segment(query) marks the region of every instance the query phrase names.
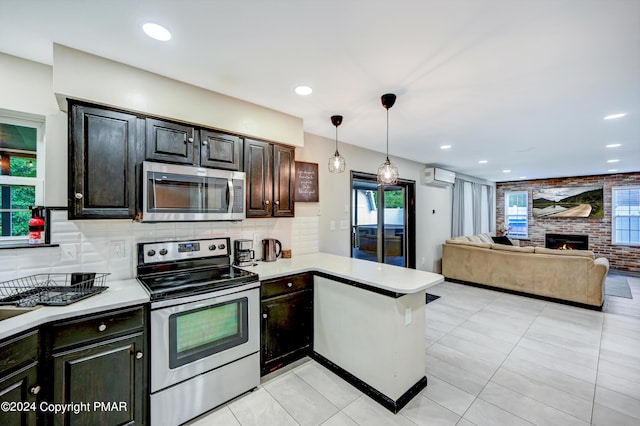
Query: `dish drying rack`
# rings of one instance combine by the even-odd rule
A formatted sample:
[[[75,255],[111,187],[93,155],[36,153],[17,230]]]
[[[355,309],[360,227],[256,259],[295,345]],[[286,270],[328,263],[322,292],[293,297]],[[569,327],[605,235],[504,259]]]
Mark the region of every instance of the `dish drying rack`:
[[[0,283],[0,305],[12,305],[20,307],[32,307],[36,305],[61,306],[67,305],[105,291],[108,287],[104,285],[107,277],[111,273],[91,273],[81,272],[79,273],[54,273],[33,275]]]

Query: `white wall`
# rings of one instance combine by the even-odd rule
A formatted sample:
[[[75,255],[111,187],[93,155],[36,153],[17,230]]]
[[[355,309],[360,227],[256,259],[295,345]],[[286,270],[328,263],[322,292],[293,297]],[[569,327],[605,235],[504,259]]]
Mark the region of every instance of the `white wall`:
[[[45,122],[45,146],[44,205],[49,206],[66,206],[67,190],[66,186],[67,152],[67,123],[66,114],[59,110],[52,88],[52,67],[13,56],[0,53],[0,108],[41,117]]]
[[[296,160],[319,163],[319,203],[296,203],[296,216],[301,215],[307,216],[318,215],[320,232],[320,251],[346,256],[350,256],[350,246],[351,238],[350,229],[340,229],[339,222],[344,221],[349,224],[350,206],[350,171],[375,173],[385,158],[384,154],[341,142],[339,148],[341,154],[346,160],[346,169],[344,173],[330,173],[327,166],[329,158],[334,154],[336,141],[305,132],[305,142],[304,147],[296,149]],[[441,244],[450,236],[451,224],[452,192],[451,188],[441,188],[426,186],[421,182],[425,165],[408,160],[390,157],[399,169],[400,178],[416,180],[416,268],[439,273],[441,262]],[[335,221],[337,230],[331,230],[331,221]]]
[[[230,224],[216,225],[205,225],[205,233],[220,235],[227,232],[231,238],[251,238],[257,241],[266,237],[280,238],[286,248],[292,248],[293,255],[321,250],[326,252],[350,256],[350,229],[330,230],[330,221],[349,223],[350,205],[350,170],[375,173],[385,154],[342,143],[339,148],[347,163],[347,171],[341,174],[328,173],[327,163],[335,148],[335,141],[314,135],[304,133],[304,147],[296,148],[296,160],[319,163],[320,203],[296,203],[296,217],[292,219],[257,219],[244,221],[240,228]],[[0,53],[0,108],[40,115],[46,119],[45,142],[46,147],[45,206],[62,207],[67,205],[67,115],[59,110],[52,87],[53,72],[51,67]],[[451,222],[451,189],[430,187],[422,185],[423,164],[391,157],[399,168],[401,178],[416,180],[416,205],[417,221],[416,238],[417,268],[434,272],[440,272],[441,244],[450,236]],[[125,239],[129,255],[134,256],[136,242],[141,240],[188,237],[201,234],[196,225],[167,225],[135,224],[130,221],[67,221],[57,213],[56,220],[61,223],[61,234],[54,233],[52,243],[73,244],[80,251],[92,249],[95,254],[84,259],[104,258],[110,240]],[[28,269],[33,260],[37,269],[56,268],[62,257],[61,248],[16,250],[0,268],[0,272]],[[120,276],[125,277],[133,274],[131,261],[126,268],[118,267]],[[43,252],[52,253],[41,262],[34,260]],[[67,262],[67,266],[84,265],[80,257],[77,262]],[[260,107],[248,103],[247,111]],[[160,76],[154,76],[159,79],[156,90],[161,90]],[[124,72],[131,67],[124,66],[118,72]],[[190,85],[190,90],[199,90]]]
[[[303,122],[300,118],[172,79],[58,44],[54,44],[53,91],[56,95],[61,109],[66,110],[66,98],[80,99],[133,111],[197,124],[244,135],[300,147],[303,143]]]

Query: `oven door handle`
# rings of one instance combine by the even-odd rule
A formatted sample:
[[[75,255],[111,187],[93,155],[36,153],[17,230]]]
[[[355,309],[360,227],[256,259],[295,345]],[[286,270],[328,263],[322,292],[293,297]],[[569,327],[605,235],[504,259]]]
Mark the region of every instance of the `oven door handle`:
[[[228,209],[227,213],[232,213],[233,211],[233,207],[235,199],[235,195],[233,185],[233,180],[228,178],[227,183],[227,197]]]

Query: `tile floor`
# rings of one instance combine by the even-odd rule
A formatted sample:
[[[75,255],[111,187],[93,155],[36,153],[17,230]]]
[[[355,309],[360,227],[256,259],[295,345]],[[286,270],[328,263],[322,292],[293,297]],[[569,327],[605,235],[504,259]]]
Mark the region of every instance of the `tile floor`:
[[[427,305],[427,326],[425,337],[427,387],[395,416],[311,359],[306,359],[265,377],[257,389],[191,422],[191,426],[224,425],[260,426],[303,425],[459,425],[596,425],[601,426],[640,425],[640,315],[633,316],[594,311],[451,283],[445,283],[431,288],[429,292],[443,297]],[[640,277],[630,277],[634,300],[612,301],[612,312],[640,313]]]

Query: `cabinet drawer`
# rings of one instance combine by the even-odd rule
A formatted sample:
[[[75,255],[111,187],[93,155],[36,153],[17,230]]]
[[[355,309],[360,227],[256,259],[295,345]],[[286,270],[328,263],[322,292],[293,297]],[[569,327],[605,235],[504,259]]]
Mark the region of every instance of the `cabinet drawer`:
[[[0,344],[0,368],[0,374],[3,374],[15,368],[37,360],[38,358],[38,331],[33,331],[25,335],[9,339],[1,343]]]
[[[261,298],[263,299],[305,289],[312,289],[313,285],[313,275],[308,273],[298,274],[276,279],[262,281],[261,290]]]
[[[51,331],[52,346],[54,350],[62,347],[84,343],[96,340],[104,340],[114,336],[121,335],[142,329],[144,325],[144,312],[143,308],[137,308],[124,311],[114,312],[108,314],[64,322],[52,326]]]

